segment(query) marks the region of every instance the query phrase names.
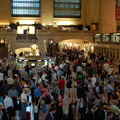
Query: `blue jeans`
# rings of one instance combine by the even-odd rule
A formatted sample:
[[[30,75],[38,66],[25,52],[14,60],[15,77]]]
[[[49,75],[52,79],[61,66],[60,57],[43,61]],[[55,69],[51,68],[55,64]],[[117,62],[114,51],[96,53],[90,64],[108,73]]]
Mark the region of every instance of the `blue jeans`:
[[[25,118],[26,111],[27,103],[25,103],[21,102],[21,113],[20,120],[26,119]]]

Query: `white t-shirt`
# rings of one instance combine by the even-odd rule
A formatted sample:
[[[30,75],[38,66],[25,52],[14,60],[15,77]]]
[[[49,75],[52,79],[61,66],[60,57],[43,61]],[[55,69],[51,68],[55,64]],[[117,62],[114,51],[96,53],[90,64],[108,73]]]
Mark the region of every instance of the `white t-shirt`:
[[[62,64],[60,64],[59,68],[60,66],[60,69],[63,69],[64,65]]]
[[[38,106],[36,104],[34,108],[34,113],[38,113]]]
[[[77,68],[77,72],[82,72],[82,69],[79,65]]]
[[[44,73],[44,75],[43,73],[41,78],[43,79],[41,80],[45,80],[45,77],[48,75]]]
[[[54,70],[58,71],[58,68],[60,67],[56,66],[55,66]]]
[[[92,86],[95,86],[96,80],[96,78],[94,77],[92,77]]]
[[[109,67],[109,64],[107,63],[106,62],[103,66],[105,71],[107,72]]]
[[[2,73],[0,73],[0,80],[4,80],[3,79],[4,74]]]
[[[13,77],[12,79],[11,77],[7,79],[8,84],[12,84],[10,85],[14,84],[14,82]]]
[[[21,95],[21,102],[26,103],[23,99],[27,100],[27,94],[23,93]]]
[[[40,77],[37,82],[39,85],[42,81],[42,79]]]

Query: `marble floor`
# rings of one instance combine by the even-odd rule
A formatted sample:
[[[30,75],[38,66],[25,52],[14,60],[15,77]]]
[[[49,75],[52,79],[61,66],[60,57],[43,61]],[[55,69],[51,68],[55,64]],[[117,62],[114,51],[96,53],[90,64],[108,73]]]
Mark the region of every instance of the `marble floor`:
[[[65,92],[64,103],[63,110],[64,114],[67,114],[68,112],[68,102],[69,104],[68,100],[69,102],[68,96],[68,92],[67,88],[65,88]],[[34,103],[32,103],[32,105],[28,107],[27,107],[26,111],[31,113],[31,120],[34,120]],[[20,120],[20,111],[16,111],[16,116],[11,119],[13,120]],[[39,120],[44,120],[44,116],[46,115],[43,115],[39,110]],[[31,95],[29,98],[30,102],[31,100]],[[52,99],[52,96],[51,97]],[[53,103],[53,102],[52,101],[52,103]]]
[[[68,112],[68,107],[69,101],[68,94],[68,90],[69,89],[65,88],[65,96],[63,110],[64,114],[67,114]],[[34,102],[31,106],[27,107],[27,110],[25,110],[31,113],[31,120],[34,120]],[[16,115],[13,119],[12,117],[12,120],[20,120],[20,111],[16,111]],[[117,68],[118,62],[119,61],[114,61],[113,66],[114,70],[117,71],[118,71],[118,66]],[[40,111],[39,113],[39,120],[43,120],[44,118],[42,113]],[[71,92],[71,93],[74,92],[75,92],[75,91],[74,87]],[[77,118],[75,119],[77,120]],[[74,83],[73,84],[74,86]],[[31,99],[31,96],[30,97]],[[52,96],[51,97],[52,99]]]

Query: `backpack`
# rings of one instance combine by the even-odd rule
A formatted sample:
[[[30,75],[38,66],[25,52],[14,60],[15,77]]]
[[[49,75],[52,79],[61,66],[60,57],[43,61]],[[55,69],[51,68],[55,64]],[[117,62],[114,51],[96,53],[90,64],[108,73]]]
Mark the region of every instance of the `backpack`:
[[[70,80],[69,79],[66,85],[67,88],[71,88],[72,81]]]

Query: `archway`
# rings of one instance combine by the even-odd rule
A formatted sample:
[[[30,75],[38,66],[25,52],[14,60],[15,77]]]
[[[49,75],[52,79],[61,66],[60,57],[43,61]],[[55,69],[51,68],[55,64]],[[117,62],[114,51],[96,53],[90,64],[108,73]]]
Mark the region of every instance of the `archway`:
[[[84,50],[86,55],[88,53],[88,51],[92,51],[93,53],[93,48],[94,50],[92,43],[91,44],[88,40],[76,39],[68,39],[64,40],[61,40],[59,43],[59,48],[61,52],[63,49],[77,49],[78,51],[83,50]]]

